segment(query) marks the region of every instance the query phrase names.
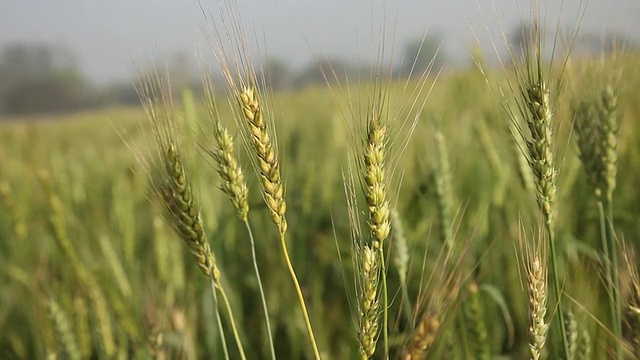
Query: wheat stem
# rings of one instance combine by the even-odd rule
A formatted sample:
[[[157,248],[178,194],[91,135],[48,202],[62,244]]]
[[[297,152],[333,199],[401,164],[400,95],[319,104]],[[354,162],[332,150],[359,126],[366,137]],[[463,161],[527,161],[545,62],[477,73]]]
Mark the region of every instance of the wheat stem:
[[[284,259],[288,270],[293,281],[297,296],[300,304],[309,338],[311,343],[315,359],[319,360],[320,356],[308,313],[303,294],[301,289],[294,269],[291,262],[288,252],[286,244],[286,240],[284,234],[281,234],[280,237],[281,247]]]
[[[232,332],[242,360],[246,360],[245,352],[240,339],[241,339],[236,325],[235,320],[231,306],[226,292],[223,288],[219,286],[218,289],[219,290],[223,300],[223,302],[229,317],[229,321],[232,329]]]
[[[298,299],[304,318],[307,331],[313,350],[316,359],[320,359],[320,357],[304,298],[294,269],[289,256],[285,236],[288,226],[285,216],[286,210],[286,204],[284,196],[284,187],[282,183],[278,159],[275,146],[271,139],[263,114],[262,106],[254,89],[250,88],[244,88],[239,95],[239,100],[242,113],[247,121],[250,134],[250,141],[254,148],[257,159],[257,166],[263,191],[263,196],[272,221],[278,229],[282,251],[287,267],[296,290]]]
[[[260,293],[261,300],[267,332],[271,357],[274,360],[276,359],[275,351],[268,310],[264,290],[261,279],[257,263],[254,238],[253,233],[248,220],[245,220],[244,223],[248,233],[250,241],[252,257],[252,261],[258,284],[259,293]]]
[[[610,249],[611,272],[609,276],[613,282],[612,286],[613,306],[614,312],[613,317],[614,334],[617,336],[615,340],[618,360],[622,360],[623,356],[622,342],[623,340],[622,330],[621,307],[620,286],[618,273],[618,251],[613,222],[613,213],[612,198],[610,194],[607,201],[608,222],[608,234],[607,239],[609,243]]]
[[[218,308],[218,301],[216,287],[216,281],[211,272],[209,275],[210,279],[211,287],[213,298],[216,320],[216,326],[217,326],[221,342],[221,344],[225,360],[229,360],[229,356],[224,329],[223,330],[222,322]]]

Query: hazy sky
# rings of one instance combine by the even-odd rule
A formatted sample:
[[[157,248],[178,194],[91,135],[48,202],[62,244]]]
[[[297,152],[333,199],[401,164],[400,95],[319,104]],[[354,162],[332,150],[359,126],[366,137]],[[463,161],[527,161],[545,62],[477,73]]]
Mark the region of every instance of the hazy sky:
[[[0,0],[0,47],[15,41],[56,43],[66,46],[76,54],[84,74],[92,80],[101,83],[129,78],[133,74],[134,62],[144,62],[157,53],[162,58],[180,50],[192,56],[200,45],[206,45],[201,28],[204,18],[196,0]],[[378,17],[372,18],[372,9],[380,9],[380,0],[237,0],[247,32],[257,33],[270,55],[284,59],[294,66],[300,66],[315,57],[327,54],[351,58],[358,54],[368,54],[372,24],[378,30],[380,22]],[[476,43],[474,32],[487,44],[487,29],[499,41],[499,27],[510,29],[529,14],[529,0],[388,0],[386,6],[388,33],[393,34],[398,52],[406,40],[422,36],[426,30],[443,35],[446,51],[460,59],[467,56],[468,49]],[[640,0],[589,0],[581,31],[602,34],[606,29],[623,32],[640,40]],[[559,17],[563,26],[568,27],[574,22],[581,0],[542,0],[548,23],[555,23]],[[206,11],[216,13],[216,0],[201,0]]]

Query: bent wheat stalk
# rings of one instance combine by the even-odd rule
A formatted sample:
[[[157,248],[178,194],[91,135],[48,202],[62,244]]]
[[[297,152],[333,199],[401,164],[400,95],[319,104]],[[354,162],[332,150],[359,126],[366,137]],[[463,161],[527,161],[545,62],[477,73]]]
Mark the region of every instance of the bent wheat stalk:
[[[183,154],[176,136],[177,131],[172,106],[172,99],[166,84],[156,72],[155,76],[142,81],[137,90],[144,109],[155,140],[157,151],[156,155],[150,159],[138,159],[150,176],[152,187],[166,211],[166,216],[183,243],[194,257],[201,271],[210,278],[217,323],[225,359],[229,358],[223,328],[218,308],[217,289],[225,300],[224,304],[238,349],[241,359],[246,358],[233,313],[227,298],[226,292],[221,280],[221,274],[205,233],[199,205],[191,184],[189,174],[186,170]]]

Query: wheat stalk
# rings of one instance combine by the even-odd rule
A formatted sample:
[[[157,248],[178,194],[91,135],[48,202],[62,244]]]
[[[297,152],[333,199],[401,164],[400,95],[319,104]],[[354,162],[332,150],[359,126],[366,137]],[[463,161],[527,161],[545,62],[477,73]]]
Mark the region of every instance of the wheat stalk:
[[[543,67],[542,42],[542,32],[537,17],[534,21],[534,29],[530,35],[534,45],[532,49],[526,48],[525,57],[520,64],[516,64],[515,73],[517,80],[518,93],[516,99],[520,117],[526,122],[527,132],[517,122],[517,117],[514,113],[510,112],[512,122],[518,135],[523,140],[528,162],[534,177],[536,200],[543,216],[547,230],[550,255],[552,282],[558,309],[558,320],[563,356],[569,354],[569,349],[562,306],[562,300],[561,279],[558,268],[558,256],[556,252],[554,225],[556,207],[557,187],[557,170],[555,164],[555,151],[553,143],[553,125],[554,115],[551,100],[551,94]]]
[[[263,117],[263,110],[255,90],[250,87],[244,87],[238,96],[242,113],[248,124],[250,142],[254,148],[254,152],[257,158],[257,167],[260,177],[260,181],[263,191],[263,197],[272,221],[278,229],[280,237],[281,250],[294,285],[314,354],[315,358],[319,360],[320,356],[302,291],[288,253],[285,236],[288,226],[285,216],[286,210],[286,203],[284,197],[284,187],[282,183],[278,158],[274,144],[271,139],[267,125]]]
[[[237,215],[245,225],[249,237],[252,256],[252,261],[258,285],[265,322],[270,352],[272,360],[276,358],[274,345],[265,294],[258,266],[254,238],[253,233],[248,218],[249,207],[248,200],[248,190],[243,171],[238,162],[234,153],[234,139],[226,128],[223,127],[219,120],[220,117],[214,100],[213,83],[209,76],[203,76],[203,84],[205,88],[205,97],[210,119],[213,125],[213,136],[217,145],[216,149],[207,152],[213,159],[217,165],[217,172],[222,180],[221,189],[228,196]]]
[[[98,357],[101,359],[111,359],[114,357],[116,350],[116,345],[113,336],[113,330],[111,322],[110,312],[108,308],[107,302],[100,288],[95,284],[89,287],[89,297],[91,301],[91,312],[93,316],[93,324],[94,340],[97,342],[96,347],[98,351]]]
[[[619,127],[619,121],[617,111],[617,94],[610,83],[602,92],[599,101],[582,100],[574,109],[574,127],[577,137],[579,155],[586,172],[589,184],[593,189],[596,197],[600,223],[600,233],[602,248],[606,261],[606,266],[607,285],[610,298],[609,303],[609,309],[614,332],[618,340],[616,345],[618,358],[622,357],[622,349],[619,342],[622,337],[620,306],[619,281],[615,273],[618,267],[618,252],[613,224],[613,211],[612,207],[613,195],[616,185]],[[608,210],[605,216],[605,205]]]
[[[176,137],[176,124],[172,108],[172,99],[165,84],[156,73],[156,79],[149,79],[138,86],[138,93],[154,136],[158,152],[159,161],[151,162],[153,166],[145,159],[141,160],[141,164],[146,167],[146,171],[150,174],[153,188],[166,211],[167,218],[182,241],[194,258],[202,273],[210,278],[217,323],[224,355],[228,360],[229,356],[220,315],[218,309],[218,300],[216,290],[221,294],[238,350],[242,359],[246,358],[231,306],[227,299],[226,291],[221,280],[221,274],[206,236],[198,202],[194,193],[189,174],[186,170],[184,156],[181,151],[179,143]]]
[[[386,266],[384,250],[384,243],[391,230],[390,213],[385,172],[385,161],[387,137],[387,127],[381,120],[382,108],[378,109],[373,108],[367,125],[367,135],[362,156],[362,173],[365,199],[368,209],[368,224],[370,231],[370,242],[372,249],[377,252],[379,260],[381,283],[380,291],[382,295],[382,327],[384,352],[387,357],[389,348],[388,337],[388,298],[386,278]]]
[[[459,248],[463,251],[455,251],[445,244],[441,244],[441,249],[436,259],[431,272],[425,280],[426,252],[423,262],[420,284],[420,290],[414,311],[413,322],[410,333],[402,346],[401,359],[406,360],[425,359],[435,345],[445,328],[447,317],[453,313],[448,310],[457,308],[460,291],[460,285],[466,266],[463,262],[470,247],[470,243],[466,242]]]

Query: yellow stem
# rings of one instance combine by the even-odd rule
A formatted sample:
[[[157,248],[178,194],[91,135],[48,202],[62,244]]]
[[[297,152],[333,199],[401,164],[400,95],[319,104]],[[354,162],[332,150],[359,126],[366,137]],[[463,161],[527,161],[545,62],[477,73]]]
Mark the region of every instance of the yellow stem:
[[[310,320],[306,306],[303,295],[289,256],[288,252],[284,233],[281,233],[280,236],[281,246],[284,258],[288,269],[294,284],[299,302],[302,310],[307,330],[313,350],[315,359],[318,360],[320,359],[320,355],[317,346],[315,338],[313,332]]]

